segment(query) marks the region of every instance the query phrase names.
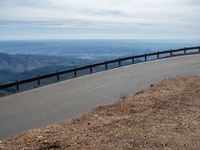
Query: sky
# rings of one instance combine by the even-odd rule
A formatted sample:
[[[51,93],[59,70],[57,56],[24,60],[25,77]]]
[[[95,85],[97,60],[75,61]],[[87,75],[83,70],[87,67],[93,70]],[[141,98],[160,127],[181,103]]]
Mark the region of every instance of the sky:
[[[200,0],[0,0],[0,40],[31,39],[200,39]]]

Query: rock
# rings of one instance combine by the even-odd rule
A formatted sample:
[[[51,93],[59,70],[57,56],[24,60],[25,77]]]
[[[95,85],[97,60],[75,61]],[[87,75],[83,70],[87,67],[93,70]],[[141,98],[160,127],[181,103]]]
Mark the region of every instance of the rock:
[[[43,144],[48,144],[48,141],[46,140],[44,140]]]
[[[45,138],[42,136],[37,136],[38,140],[39,139]]]
[[[154,84],[151,84],[150,87],[154,87]]]
[[[0,150],[2,149],[3,150],[4,148],[5,147],[1,144],[4,142],[0,141]]]
[[[100,117],[99,116],[99,115],[94,114],[96,115],[92,115],[96,118]]]

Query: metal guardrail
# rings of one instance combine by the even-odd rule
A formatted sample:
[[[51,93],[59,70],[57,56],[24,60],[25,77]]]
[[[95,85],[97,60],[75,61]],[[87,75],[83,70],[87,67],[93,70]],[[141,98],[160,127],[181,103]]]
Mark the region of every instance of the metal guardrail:
[[[170,54],[164,57],[170,57],[179,55],[181,54],[175,54],[173,53],[180,52],[184,52],[180,55],[185,55],[193,53],[200,53],[200,46],[198,47],[190,47],[173,50],[161,51],[151,53],[136,55],[129,56],[127,57],[123,57],[106,61],[96,63],[79,67],[65,70],[53,73],[46,74],[31,78],[21,80],[17,80],[17,81],[0,85],[0,90],[4,90],[8,88],[15,87],[17,92],[20,91],[20,85],[29,83],[37,81],[37,85],[40,86],[41,84],[41,80],[47,79],[52,77],[56,77],[58,82],[59,80],[60,82],[60,76],[64,74],[73,73],[73,77],[77,77],[77,72],[80,71],[89,69],[89,73],[93,73],[93,68],[96,67],[104,65],[105,66],[105,70],[108,70],[108,64],[117,63],[118,63],[118,67],[121,67],[122,62],[128,60],[132,60],[132,64],[134,64],[136,59],[140,58],[144,58],[144,61],[148,61],[148,57],[152,56],[156,56],[156,59],[159,59],[164,58],[160,56],[163,54]],[[195,52],[191,52],[193,50],[197,50]],[[191,51],[189,52],[187,51]]]

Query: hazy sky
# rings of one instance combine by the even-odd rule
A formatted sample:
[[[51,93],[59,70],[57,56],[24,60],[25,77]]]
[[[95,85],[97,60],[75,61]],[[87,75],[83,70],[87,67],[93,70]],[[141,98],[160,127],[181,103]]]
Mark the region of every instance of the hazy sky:
[[[200,0],[0,0],[0,39],[117,39],[192,39],[200,39]]]

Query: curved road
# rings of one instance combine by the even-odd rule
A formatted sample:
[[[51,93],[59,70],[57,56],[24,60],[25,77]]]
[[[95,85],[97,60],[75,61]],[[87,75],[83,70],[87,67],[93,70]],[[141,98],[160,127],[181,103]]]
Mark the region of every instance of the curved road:
[[[165,78],[176,75],[181,75],[200,74],[200,53],[195,55],[183,56],[164,59],[138,64],[123,67],[110,70],[73,79],[38,88],[13,95],[8,96],[0,99],[0,139],[8,138],[8,137],[29,129],[38,127],[72,118],[82,114],[97,106],[102,105],[109,104],[124,96],[132,95],[136,92],[147,87],[151,84],[159,81]]]

